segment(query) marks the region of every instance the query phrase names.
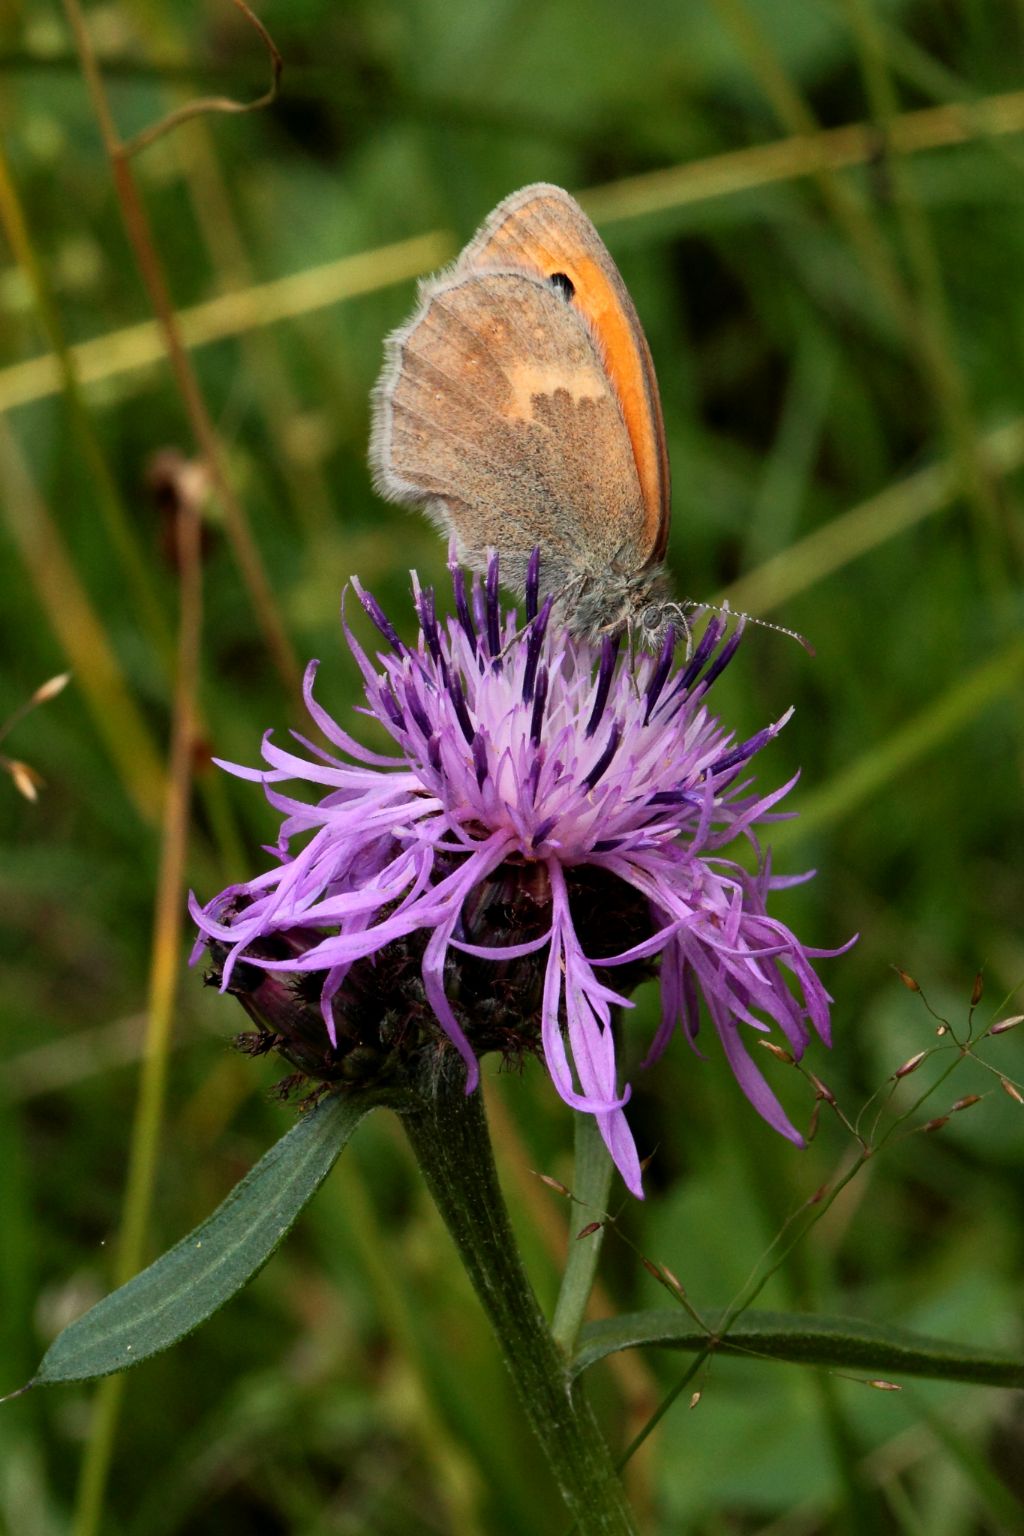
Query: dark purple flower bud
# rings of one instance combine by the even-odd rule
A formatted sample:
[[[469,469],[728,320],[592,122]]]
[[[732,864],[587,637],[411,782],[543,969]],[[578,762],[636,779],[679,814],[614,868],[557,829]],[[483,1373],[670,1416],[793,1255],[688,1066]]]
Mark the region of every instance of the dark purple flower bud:
[[[453,581],[453,589],[456,605],[456,610],[465,638],[469,643],[473,654],[475,655],[477,646],[477,636],[466,594],[465,575],[461,567],[456,564],[450,563]]]
[[[660,657],[646,689],[646,707],[644,723],[648,723],[659,698],[672,666],[675,646],[675,632],[671,625],[668,628]]]
[[[602,718],[614,676],[620,643],[619,637],[612,638],[603,637],[597,685],[593,706],[585,731],[585,736],[590,737],[595,733]]]
[[[405,648],[397,633],[384,613],[377,601],[370,592],[359,586],[357,592],[361,604],[375,626],[396,652],[400,655],[404,654]]]
[[[525,607],[527,622],[531,621],[536,617],[538,609],[540,558],[541,552],[539,546],[532,550],[528,564],[525,586]]]
[[[617,720],[613,724],[606,747],[594,765],[585,776],[584,781],[588,788],[593,789],[610,766],[622,738],[622,727]]]
[[[492,659],[498,661],[501,651],[499,573],[499,557],[495,554],[489,562],[486,579],[486,612],[488,647]]]
[[[540,746],[544,712],[547,700],[549,676],[547,667],[541,666],[538,671],[534,692],[530,728],[530,740],[535,749]]]

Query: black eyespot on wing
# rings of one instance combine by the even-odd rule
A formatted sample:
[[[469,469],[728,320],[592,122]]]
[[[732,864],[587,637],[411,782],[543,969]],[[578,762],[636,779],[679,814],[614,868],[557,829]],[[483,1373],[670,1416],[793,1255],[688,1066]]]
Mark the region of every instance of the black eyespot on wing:
[[[556,272],[549,275],[548,281],[561,295],[567,302],[571,301],[575,294],[575,285],[567,274],[563,272]]]

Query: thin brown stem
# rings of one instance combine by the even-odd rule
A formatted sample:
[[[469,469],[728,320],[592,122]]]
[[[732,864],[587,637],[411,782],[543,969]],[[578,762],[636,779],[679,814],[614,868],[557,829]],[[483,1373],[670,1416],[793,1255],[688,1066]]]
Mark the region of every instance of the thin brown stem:
[[[225,96],[206,97],[188,102],[169,112],[162,118],[123,143],[120,153],[127,158],[139,152],[184,122],[211,113],[238,115],[260,110],[271,105],[277,98],[283,65],[283,59],[267,29],[243,0],[232,0],[232,2],[258,34],[268,51],[271,69],[271,82],[266,91],[253,101],[241,102]]]
[[[269,653],[285,685],[297,694],[301,675],[246,514],[231,485],[213,424],[181,333],[167,282],[126,149],[118,136],[79,0],[62,0],[82,63],[83,72],[110,162],[124,224],[163,336],[166,352],[201,453],[208,464],[214,491],[223,509],[228,535]]]

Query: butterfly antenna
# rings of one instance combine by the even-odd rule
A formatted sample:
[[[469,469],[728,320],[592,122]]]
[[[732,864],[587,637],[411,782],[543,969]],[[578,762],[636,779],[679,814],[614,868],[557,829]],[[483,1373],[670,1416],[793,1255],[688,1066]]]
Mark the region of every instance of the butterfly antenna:
[[[794,640],[811,656],[816,656],[816,650],[809,640],[796,630],[750,614],[733,610],[727,601],[720,605],[689,599],[677,605],[681,611],[685,609],[701,612],[709,611],[721,614],[728,618],[735,618],[778,633]]]

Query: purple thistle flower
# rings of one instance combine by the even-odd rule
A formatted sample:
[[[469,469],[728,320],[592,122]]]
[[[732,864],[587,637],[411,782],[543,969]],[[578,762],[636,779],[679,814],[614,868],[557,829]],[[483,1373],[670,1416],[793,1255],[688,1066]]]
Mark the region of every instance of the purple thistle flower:
[[[610,638],[597,650],[553,624],[551,599],[538,607],[538,557],[534,554],[527,584],[525,629],[499,604],[496,560],[469,588],[453,561],[455,617],[438,620],[433,595],[412,581],[420,631],[414,647],[405,646],[373,597],[354,581],[357,598],[388,644],[372,662],[343,621],[348,645],[363,675],[367,707],[395,742],[396,756],[372,753],[343,730],[314,699],[315,662],[306,670],[306,707],[333,751],[297,736],[308,758],[263,740],[264,770],[221,765],[260,784],[282,818],[274,868],[192,910],[224,990],[237,991],[257,1021],[281,1029],[272,1042],[314,1077],[346,1079],[355,1044],[378,1068],[390,1051],[408,1054],[426,1038],[436,1051],[437,1024],[465,1062],[467,1093],[477,1086],[479,1054],[539,1045],[556,1090],[571,1107],[592,1115],[629,1189],[641,1197],[641,1167],[624,1111],[631,1089],[619,1085],[613,1010],[632,1006],[625,994],[660,956],[662,1016],[644,1065],[659,1058],[678,1025],[695,1048],[701,996],[740,1086],[760,1114],[785,1137],[803,1144],[746,1048],[745,1033],[777,1025],[798,1057],[814,1031],[829,1043],[829,1000],[810,959],[839,951],[809,951],[766,907],[769,890],[795,881],[773,876],[754,836],[796,780],[762,796],[752,789],[746,765],[789,719],[789,713],[742,744],[707,710],[707,690],[737,649],[742,624],[725,643],[726,618],[712,617],[692,655],[678,667],[671,633],[658,657],[628,658]],[[755,874],[721,855],[740,836],[758,855]],[[327,791],[312,805],[274,787],[293,779]],[[308,1021],[315,986],[324,1035],[313,1041]],[[304,1018],[299,1046],[286,1018]]]

